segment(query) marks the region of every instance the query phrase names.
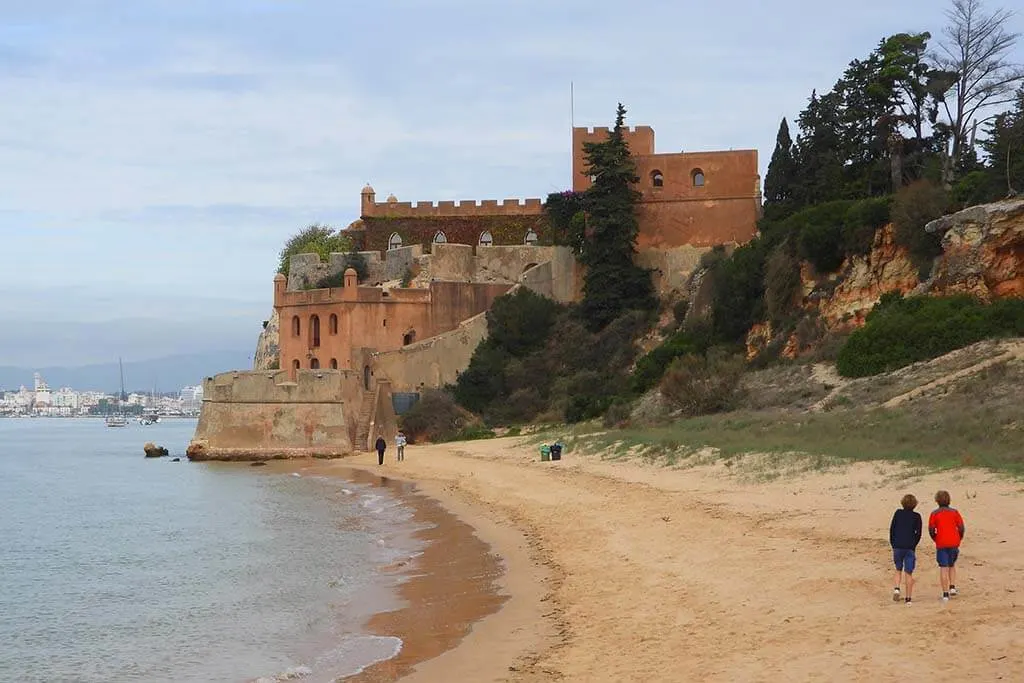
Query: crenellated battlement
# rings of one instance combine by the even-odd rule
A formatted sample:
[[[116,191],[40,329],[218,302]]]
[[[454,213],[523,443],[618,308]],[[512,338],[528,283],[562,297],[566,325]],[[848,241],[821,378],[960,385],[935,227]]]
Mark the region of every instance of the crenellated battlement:
[[[601,126],[595,127],[576,127],[572,130],[588,137],[599,136],[606,136],[611,130],[609,127]],[[634,127],[624,126],[622,131],[627,135],[649,135],[653,136],[653,127],[645,125],[639,125]]]
[[[428,201],[400,202],[392,196],[387,202],[376,202],[374,193],[364,191],[361,196],[361,216],[366,217],[462,217],[485,216],[533,216],[543,214],[543,200],[539,198],[492,200]]]

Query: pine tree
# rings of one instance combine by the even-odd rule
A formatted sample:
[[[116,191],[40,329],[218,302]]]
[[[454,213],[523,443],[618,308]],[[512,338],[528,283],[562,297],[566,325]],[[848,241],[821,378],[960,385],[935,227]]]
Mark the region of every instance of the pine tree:
[[[633,188],[638,179],[635,164],[623,134],[626,109],[619,103],[615,125],[604,142],[584,143],[588,174],[595,179],[585,195],[584,202],[587,217],[586,240],[580,260],[587,269],[584,282],[584,295],[579,308],[589,328],[597,331],[628,310],[653,310],[657,305],[649,272],[633,263],[639,228],[634,208],[641,195]]]
[[[792,199],[797,170],[796,162],[794,154],[794,145],[791,137],[787,120],[783,117],[778,130],[775,149],[772,156],[765,179],[764,188],[766,205],[778,205],[787,203]]]

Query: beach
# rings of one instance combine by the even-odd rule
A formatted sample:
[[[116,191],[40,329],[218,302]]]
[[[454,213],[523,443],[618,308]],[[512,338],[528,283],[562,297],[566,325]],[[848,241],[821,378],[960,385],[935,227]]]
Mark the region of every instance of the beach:
[[[403,660],[368,669],[363,680],[592,681],[922,680],[961,675],[986,680],[1024,680],[1024,483],[974,469],[923,474],[895,464],[863,463],[775,476],[778,463],[767,458],[692,461],[672,469],[638,460],[610,461],[568,453],[561,462],[539,463],[535,445],[518,438],[407,447],[406,461],[378,467],[372,454],[308,466],[326,474],[354,466],[411,482],[469,527],[505,570],[491,581],[468,581],[460,608],[446,611],[446,602],[460,603],[458,581],[449,582],[450,600],[412,578],[405,587],[419,586],[419,602],[439,610],[431,622],[378,619],[371,626],[376,633],[403,637]],[[932,544],[926,537],[919,548],[914,605],[892,603],[888,524],[902,494],[911,491],[922,501],[918,510],[927,520],[934,491],[947,488],[966,519],[967,533],[958,565],[961,596],[941,604]],[[467,608],[475,598],[488,602],[481,609]],[[406,591],[406,600],[415,608],[418,595]]]

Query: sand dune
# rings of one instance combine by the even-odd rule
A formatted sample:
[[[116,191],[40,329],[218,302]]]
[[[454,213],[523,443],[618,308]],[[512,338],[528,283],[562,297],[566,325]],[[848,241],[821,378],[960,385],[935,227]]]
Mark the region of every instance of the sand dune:
[[[674,469],[572,456],[554,464],[537,462],[534,448],[516,439],[408,448],[406,462],[385,464],[383,471],[415,480],[479,531],[498,553],[512,557],[505,587],[513,597],[503,610],[479,623],[458,648],[421,665],[408,680],[615,681],[846,681],[971,679],[1021,681],[1024,675],[1024,483],[976,471],[947,472],[908,479],[910,472],[895,465],[864,464],[767,482],[750,480],[764,474],[752,458],[744,465]],[[901,494],[916,493],[926,517],[936,489],[948,488],[969,527],[960,562],[961,597],[941,605],[932,543],[921,542],[914,606],[892,603],[887,526]],[[357,464],[376,470],[367,455]]]

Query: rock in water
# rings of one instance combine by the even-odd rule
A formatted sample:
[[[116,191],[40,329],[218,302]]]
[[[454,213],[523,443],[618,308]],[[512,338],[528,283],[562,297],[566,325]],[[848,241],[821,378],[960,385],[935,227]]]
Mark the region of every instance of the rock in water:
[[[158,446],[152,442],[147,442],[144,446],[145,457],[150,458],[163,457],[169,455],[169,451],[164,447]]]

